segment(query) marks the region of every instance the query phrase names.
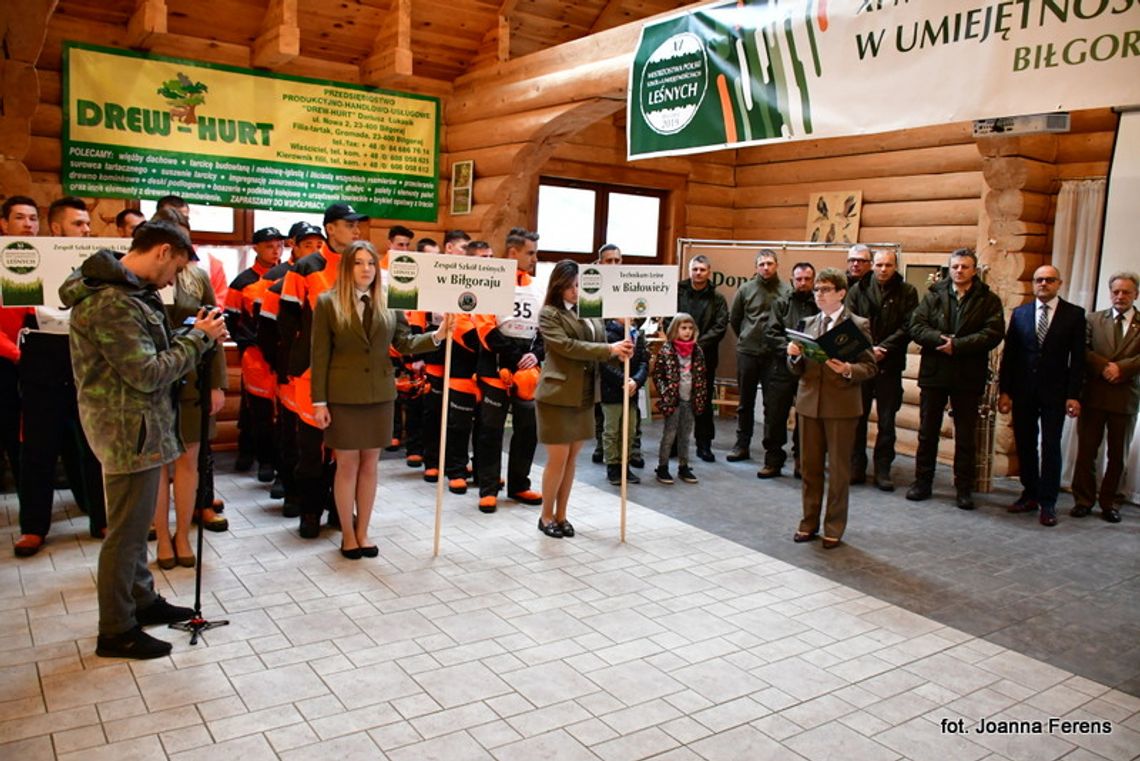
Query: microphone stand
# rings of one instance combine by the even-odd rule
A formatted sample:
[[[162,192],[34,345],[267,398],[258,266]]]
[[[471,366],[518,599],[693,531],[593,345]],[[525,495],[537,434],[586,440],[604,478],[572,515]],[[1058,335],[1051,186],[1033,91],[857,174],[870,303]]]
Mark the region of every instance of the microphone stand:
[[[209,379],[211,374],[210,369],[215,353],[218,349],[216,344],[204,353],[198,366],[197,387],[199,400],[201,433],[197,462],[198,482],[195,498],[194,512],[202,517],[204,509],[212,505],[212,495],[208,492],[206,474],[209,468],[210,447],[209,440],[210,397]],[[200,634],[211,629],[228,625],[228,620],[209,621],[203,618],[201,611],[202,572],[204,561],[204,521],[200,516],[197,525],[197,561],[195,569],[195,597],[192,617],[189,621],[169,624],[169,628],[191,633],[190,645],[196,645]]]

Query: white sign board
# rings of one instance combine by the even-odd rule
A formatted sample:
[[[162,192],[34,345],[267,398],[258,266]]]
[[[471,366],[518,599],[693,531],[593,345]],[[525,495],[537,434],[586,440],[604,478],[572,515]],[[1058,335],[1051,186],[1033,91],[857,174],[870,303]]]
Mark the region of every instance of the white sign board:
[[[122,238],[27,237],[0,237],[0,304],[7,307],[22,306],[44,306],[62,308],[58,292],[65,279],[90,255],[101,249],[126,252],[131,240]]]
[[[509,314],[514,308],[516,262],[512,259],[400,252],[390,258],[387,306],[392,309],[430,311],[457,314]]]
[[[580,318],[636,318],[676,314],[678,293],[678,275],[676,266],[585,265],[580,271],[578,309]]]

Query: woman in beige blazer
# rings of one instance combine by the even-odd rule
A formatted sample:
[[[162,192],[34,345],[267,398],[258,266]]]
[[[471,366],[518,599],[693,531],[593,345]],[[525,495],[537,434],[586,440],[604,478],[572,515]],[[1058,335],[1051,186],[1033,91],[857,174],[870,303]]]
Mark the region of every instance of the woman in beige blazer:
[[[535,396],[538,440],[546,446],[547,460],[543,478],[543,505],[537,528],[548,536],[556,538],[575,536],[574,528],[566,519],[568,501],[573,483],[577,456],[585,441],[594,437],[593,409],[596,396],[596,363],[616,357],[623,360],[632,354],[633,344],[628,339],[610,344],[605,343],[605,329],[601,320],[582,320],[577,317],[578,287],[578,264],[572,260],[562,260],[555,267],[549,280],[545,301],[539,315],[539,328],[545,349],[545,356]]]
[[[448,320],[433,334],[413,336],[402,313],[387,309],[378,273],[380,258],[374,247],[366,241],[356,241],[342,254],[335,286],[320,296],[313,317],[312,340],[312,394],[317,424],[324,429],[325,445],[334,450],[337,466],[334,484],[334,495],[342,532],[341,554],[346,558],[375,557],[379,552],[367,537],[377,484],[377,468],[381,448],[391,441],[394,400],[396,396],[394,372],[388,349],[394,345],[401,354],[424,353],[434,348],[445,338]]]

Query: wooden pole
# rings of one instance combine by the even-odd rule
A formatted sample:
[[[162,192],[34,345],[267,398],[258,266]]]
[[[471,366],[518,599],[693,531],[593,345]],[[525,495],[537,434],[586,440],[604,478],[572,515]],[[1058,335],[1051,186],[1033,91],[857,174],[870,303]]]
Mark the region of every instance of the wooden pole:
[[[433,557],[438,557],[440,545],[444,484],[446,477],[444,467],[447,438],[447,430],[449,395],[449,382],[453,343],[452,330],[448,329],[446,338],[440,423],[438,458],[437,465],[438,477],[437,481],[433,549]],[[425,467],[429,467],[431,463],[425,463]],[[449,319],[445,314],[444,319]]]
[[[624,371],[622,389],[623,397],[621,445],[621,453],[620,526],[620,540],[623,544],[626,540],[628,477],[629,441],[629,428],[630,398],[627,388],[630,378],[630,359],[628,355],[624,361]],[[624,340],[628,341],[630,337],[630,321],[628,317],[624,319]]]

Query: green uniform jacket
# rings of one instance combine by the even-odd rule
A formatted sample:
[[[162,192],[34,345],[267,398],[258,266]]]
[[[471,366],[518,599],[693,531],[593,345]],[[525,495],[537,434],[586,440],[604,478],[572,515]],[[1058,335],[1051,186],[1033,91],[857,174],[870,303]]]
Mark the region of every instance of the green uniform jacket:
[[[600,320],[592,320],[595,339],[591,341],[586,323],[567,309],[546,305],[541,308],[539,316],[539,329],[545,346],[545,356],[535,396],[536,401],[556,406],[581,407],[588,394],[592,395],[595,382],[596,362],[608,360],[612,355],[605,341],[605,328]]]
[[[385,309],[376,309],[370,336],[366,336],[360,319],[354,310],[349,326],[342,325],[336,318],[335,306],[336,290],[332,289],[320,295],[313,315],[311,344],[312,398],[314,403],[353,404],[372,404],[396,399],[395,370],[389,355],[389,345],[394,346],[403,355],[426,353],[436,348],[432,334],[411,335],[409,325],[402,312]]]
[[[732,305],[730,315],[730,323],[738,339],[736,350],[740,354],[763,356],[770,353],[771,346],[765,335],[773,307],[779,299],[791,295],[792,287],[775,276],[764,282],[758,274],[739,288]]]
[[[114,252],[102,250],[88,258],[59,288],[63,304],[72,308],[70,347],[82,427],[106,473],[117,474],[145,471],[173,461],[184,451],[179,438],[174,399],[174,384],[192,370],[213,341],[197,329],[172,340],[164,308],[156,290],[122,266]]]

